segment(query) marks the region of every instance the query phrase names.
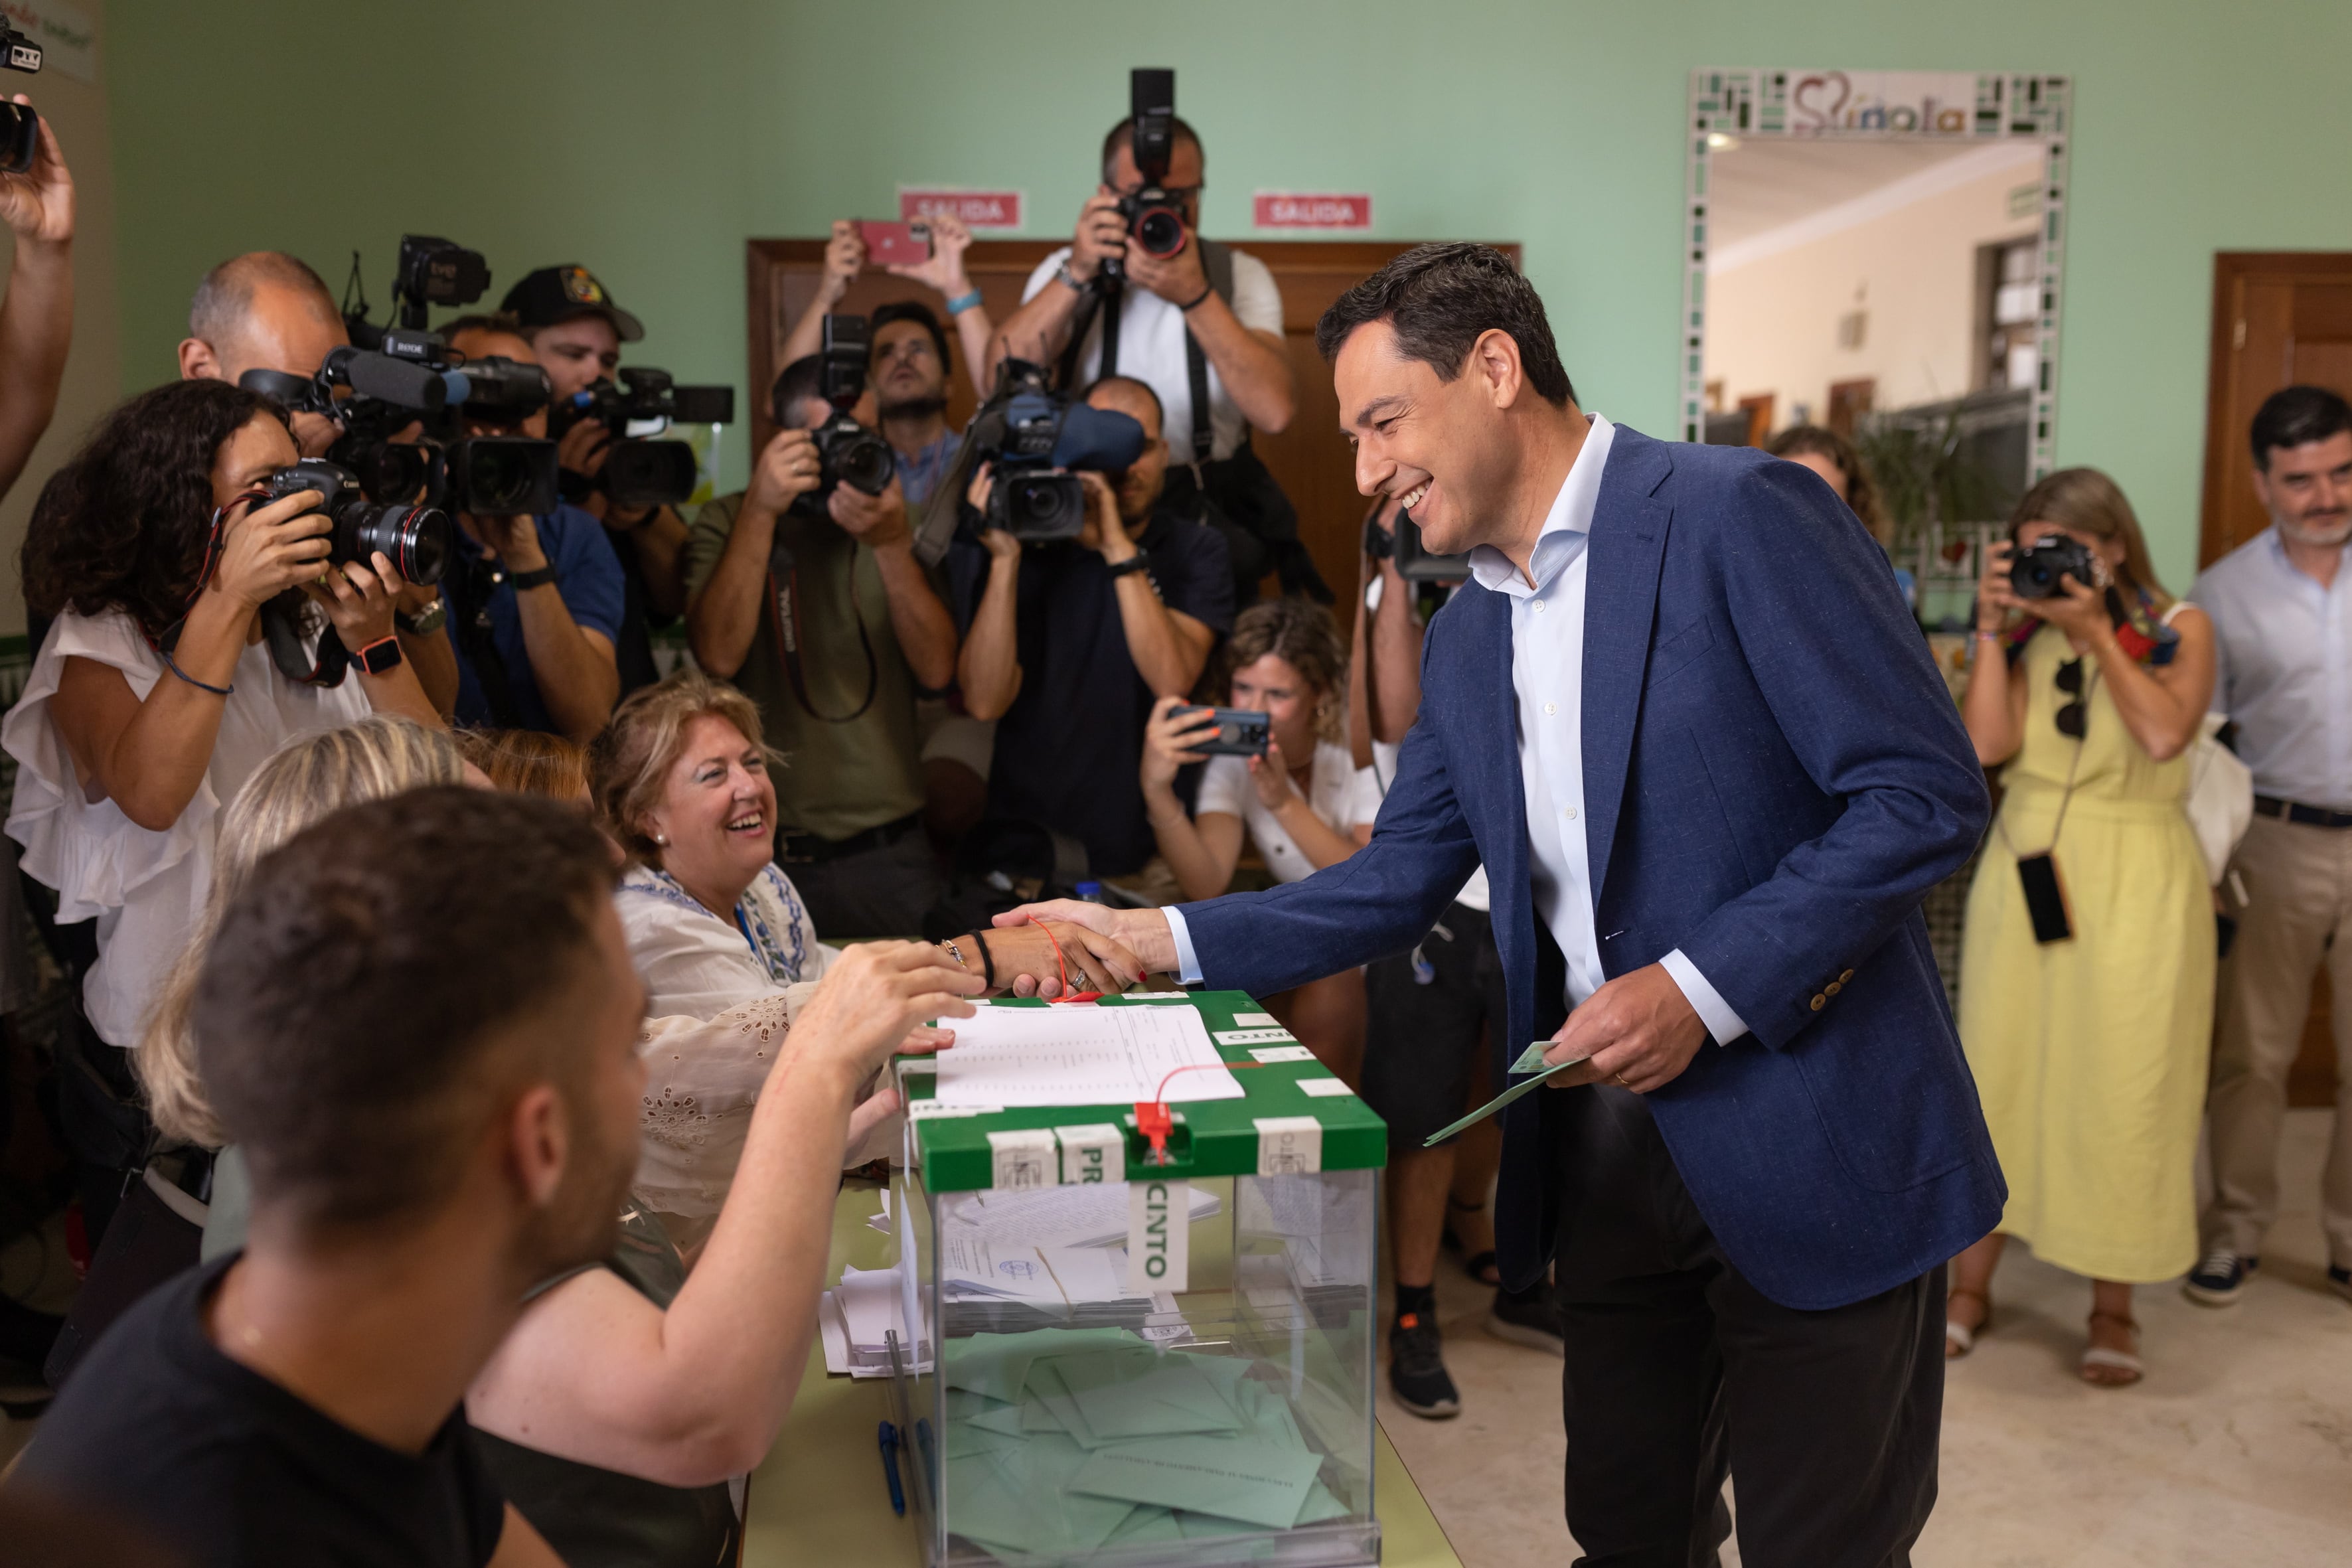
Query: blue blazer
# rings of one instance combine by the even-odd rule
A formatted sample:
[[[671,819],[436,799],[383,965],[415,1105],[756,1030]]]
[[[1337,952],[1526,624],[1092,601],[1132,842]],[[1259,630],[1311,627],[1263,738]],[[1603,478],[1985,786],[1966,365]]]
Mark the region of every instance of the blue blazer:
[[[1647,1099],[1685,1185],[1733,1264],[1771,1300],[1811,1310],[1858,1301],[1916,1277],[1994,1229],[2007,1196],[1918,909],[1924,893],[1967,861],[1988,822],[1988,789],[1969,741],[1880,550],[1817,475],[1750,448],[1664,443],[1619,426],[1601,480],[1589,548],[1581,724],[1588,856],[1603,973],[1614,979],[1681,948],[1753,1031],[1727,1047],[1704,1044],[1685,1074]],[[1264,994],[1411,947],[1425,934],[1476,864],[1488,868],[1496,937],[1508,983],[1509,1026],[1494,1043],[1496,1082],[1534,1034],[1537,942],[1514,694],[1509,599],[1470,583],[1431,620],[1424,645],[1423,703],[1368,847],[1297,884],[1183,907],[1194,952],[1207,984]],[[1507,1108],[1497,1222],[1503,1273],[1515,1289],[1538,1277],[1552,1247],[1550,1166],[1540,1145],[1538,1093]]]

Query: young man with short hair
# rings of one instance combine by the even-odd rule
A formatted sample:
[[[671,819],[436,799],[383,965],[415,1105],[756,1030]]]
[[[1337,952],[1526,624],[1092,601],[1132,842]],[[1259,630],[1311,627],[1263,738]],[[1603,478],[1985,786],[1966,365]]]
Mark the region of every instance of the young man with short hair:
[[[208,952],[192,1012],[198,1063],[212,1100],[246,1155],[255,1191],[247,1248],[157,1288],[100,1337],[47,1415],[11,1483],[118,1516],[169,1542],[201,1568],[280,1564],[554,1564],[555,1555],[501,1496],[478,1453],[460,1401],[539,1282],[608,1254],[634,1167],[644,1069],[635,1052],[645,998],[610,900],[617,868],[609,845],[582,814],[549,801],[451,787],[414,792],[339,811],[265,858],[228,910]]]
[[[2352,574],[2344,569],[2352,533],[2352,405],[2326,388],[2293,385],[2267,398],[2251,425],[2254,485],[2273,526],[2203,571],[2189,595],[2212,619],[2219,668],[2214,706],[2237,724],[2236,751],[2252,771],[2257,808],[2232,866],[2246,898],[2222,972],[2209,1105],[2214,1194],[2201,1219],[2206,1255],[2183,1287],[2192,1301],[2221,1307],[2238,1300],[2278,1207],[2278,1152],[2288,1073],[2301,1044],[2318,965],[2327,963],[2336,996],[2334,1030],[2339,1079],[2352,1083]],[[2331,1289],[2352,1301],[2352,1101],[2339,1097],[2320,1196]]]

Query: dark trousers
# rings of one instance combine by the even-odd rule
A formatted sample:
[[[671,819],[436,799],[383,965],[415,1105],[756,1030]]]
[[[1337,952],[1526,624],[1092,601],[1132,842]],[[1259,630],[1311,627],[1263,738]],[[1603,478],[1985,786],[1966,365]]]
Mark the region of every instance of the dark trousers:
[[[1875,1298],[1819,1312],[1786,1308],[1763,1297],[1727,1258],[1695,1205],[1641,1097],[1609,1085],[1544,1093],[1544,1133],[1553,1152],[1561,1205],[1555,1273],[1564,1327],[1567,1519],[1588,1568],[1707,1568],[1728,1528],[1720,1496],[1727,1474],[1736,1476],[1741,1562],[1749,1568],[1901,1568],[1935,1501],[1944,1363],[1941,1350],[1943,1267]]]
[[[888,842],[853,853],[813,859],[781,858],[779,862],[801,897],[821,939],[831,943],[847,938],[914,938],[921,933],[923,918],[942,893],[942,880],[928,838],[918,824],[913,824]]]

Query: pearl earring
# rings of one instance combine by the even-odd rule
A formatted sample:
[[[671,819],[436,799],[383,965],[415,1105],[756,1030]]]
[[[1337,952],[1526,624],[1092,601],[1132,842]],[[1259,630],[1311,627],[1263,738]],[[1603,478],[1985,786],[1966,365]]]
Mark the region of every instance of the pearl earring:
[[[659,847],[667,847],[669,841],[666,836],[657,832],[654,837],[655,843]]]

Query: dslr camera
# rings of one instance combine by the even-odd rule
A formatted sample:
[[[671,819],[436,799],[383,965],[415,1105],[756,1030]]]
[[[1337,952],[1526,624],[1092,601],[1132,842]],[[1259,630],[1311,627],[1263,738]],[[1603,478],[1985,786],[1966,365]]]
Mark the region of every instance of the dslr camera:
[[[992,465],[992,483],[982,526],[1007,531],[1027,544],[1077,538],[1087,518],[1085,491],[1075,469],[1117,474],[1141,457],[1146,443],[1141,425],[1128,415],[1074,402],[1051,391],[1044,367],[1010,358],[1003,363],[996,390],[974,416],[965,447]]]
[[[817,508],[837,485],[845,483],[869,495],[880,495],[896,475],[896,457],[887,443],[877,434],[860,424],[848,413],[865,391],[870,352],[869,322],[863,316],[828,315],[823,321],[820,356],[820,393],[833,412],[812,432],[821,463],[819,488],[804,494],[796,504]],[[773,409],[778,426],[788,426],[789,408]]]
[[[677,385],[668,372],[648,367],[626,367],[619,371],[619,384],[603,379],[551,408],[550,435],[558,438],[571,426],[588,418],[604,424],[614,438],[602,470],[603,488],[614,501],[630,508],[675,505],[687,500],[697,486],[698,472],[692,447],[685,441],[632,437],[631,425],[653,425],[656,434],[674,424],[730,424],[734,420],[733,387],[723,385]]]
[[[1456,582],[1470,576],[1468,554],[1437,554],[1426,550],[1420,530],[1408,512],[1400,510],[1396,517],[1393,535],[1380,527],[1376,520],[1369,517],[1364,524],[1363,549],[1366,555],[1375,560],[1393,559],[1398,574],[1409,582]]]
[[[2096,563],[2089,548],[2064,534],[2053,534],[2015,553],[2010,571],[2011,589],[2020,599],[2032,601],[2063,596],[2060,577],[2070,576],[2085,587],[2097,587]]]
[[[1153,257],[1165,258],[1179,254],[1187,243],[1181,203],[1164,188],[1175,140],[1174,70],[1166,68],[1139,68],[1131,71],[1131,151],[1144,184],[1135,194],[1119,198],[1118,210],[1127,221],[1130,243]],[[1108,258],[1102,268],[1107,276],[1119,277],[1125,269],[1118,258]]]
[[[317,490],[323,499],[306,515],[326,519],[332,563],[371,564],[374,552],[383,552],[404,581],[427,586],[439,582],[451,542],[447,514],[433,505],[370,501],[362,493],[359,475],[328,459],[308,458],[269,475],[261,486],[271,501],[305,490]]]
[[[0,99],[0,171],[17,174],[30,171],[37,153],[39,117],[34,109]],[[43,67],[44,50],[0,15],[0,68],[27,74],[37,74]]]

